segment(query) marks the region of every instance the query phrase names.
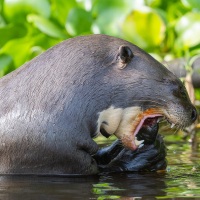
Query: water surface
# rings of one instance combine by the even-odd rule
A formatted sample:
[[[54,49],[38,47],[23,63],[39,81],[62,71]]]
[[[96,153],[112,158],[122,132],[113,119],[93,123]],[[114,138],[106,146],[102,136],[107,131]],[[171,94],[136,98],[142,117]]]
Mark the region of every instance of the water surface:
[[[22,200],[36,199],[39,200],[49,200],[54,199],[58,200],[75,199],[96,199],[100,200],[107,199],[122,199],[126,200],[147,199],[149,200],[154,199],[200,199],[200,154],[199,149],[193,150],[188,142],[182,140],[175,135],[165,137],[168,149],[168,165],[167,172],[151,173],[120,173],[108,175],[81,177],[49,177],[27,176],[0,176],[0,199],[5,200],[9,199]]]

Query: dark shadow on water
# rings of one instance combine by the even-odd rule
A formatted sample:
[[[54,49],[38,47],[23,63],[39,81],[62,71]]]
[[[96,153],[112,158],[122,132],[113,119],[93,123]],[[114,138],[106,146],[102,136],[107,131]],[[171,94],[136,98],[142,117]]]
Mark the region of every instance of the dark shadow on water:
[[[165,175],[160,175],[155,173],[147,174],[116,174],[96,176],[82,177],[56,177],[20,176],[0,176],[0,199],[6,200],[11,199],[21,200],[25,199],[29,200],[30,199],[46,200],[57,199],[118,199],[132,199],[132,197],[148,197],[148,199],[154,199],[153,196],[165,196],[164,190],[166,187],[164,180]]]
[[[99,196],[100,194],[106,198],[106,197],[110,197],[123,199],[131,199],[134,197],[143,197],[148,197],[148,199],[154,199],[155,196],[165,196],[166,193],[164,191],[166,187],[164,179],[165,178],[165,174],[150,173],[141,174],[135,173],[123,173],[119,174],[114,174],[105,176],[101,176],[99,180],[99,183],[95,185],[93,189],[95,194],[95,189],[97,189]]]
[[[145,200],[162,199],[183,200],[181,199],[194,200],[200,200],[200,152],[199,148],[194,151],[188,143],[177,138],[176,135],[171,135],[164,140],[169,142],[167,144],[168,152],[168,167],[166,173],[127,173],[105,174],[97,176],[78,176],[74,177],[58,176],[6,176],[0,175],[0,200],[68,200],[79,199],[83,200],[88,199],[90,200],[95,199],[99,200],[110,199],[135,200],[141,199]]]
[[[63,199],[88,199],[91,195],[92,185],[98,182],[98,176],[90,177],[82,177],[73,178],[50,176],[51,177],[43,176],[0,176],[0,198],[5,200],[10,199],[23,200],[36,199],[40,200]]]

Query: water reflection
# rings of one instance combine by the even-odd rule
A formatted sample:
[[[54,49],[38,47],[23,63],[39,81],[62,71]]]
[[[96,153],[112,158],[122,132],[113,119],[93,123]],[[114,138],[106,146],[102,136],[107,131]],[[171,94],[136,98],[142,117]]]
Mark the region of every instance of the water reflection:
[[[159,193],[159,196],[164,196],[166,195],[165,188],[166,190],[166,185],[164,180],[165,176],[165,174],[157,174],[153,173],[143,174],[136,174],[131,173],[125,174],[120,173],[122,174],[115,174],[107,176],[101,176],[98,184],[94,185],[93,192],[94,193],[100,195],[102,196],[100,197],[105,197],[104,199],[108,198],[108,199],[112,197],[112,199],[117,198],[115,199],[120,198],[133,199],[133,197],[137,198],[138,197],[148,197],[148,198],[157,196]]]
[[[31,200],[35,199],[40,200],[53,200],[57,199],[62,200],[67,199],[71,200],[72,199],[87,199],[95,197],[91,192],[93,188],[93,184],[98,183],[99,177],[94,176],[94,177],[75,178],[57,177],[37,177],[31,176],[33,177],[27,176],[2,176],[0,180],[0,199],[5,200],[9,199],[22,200]]]
[[[199,150],[192,151],[190,145],[185,142],[177,142],[175,138],[171,138],[167,145],[168,147],[168,169],[166,173],[128,173],[106,174],[98,176],[80,177],[48,177],[26,176],[0,176],[0,199],[5,200],[35,200],[33,199],[42,200],[63,200],[82,199],[80,200],[89,199],[99,199],[97,200],[112,199],[132,200],[141,199],[147,200],[156,199],[169,199],[180,200],[185,198],[188,200],[200,199],[200,155]]]
[[[158,195],[161,196],[165,196],[166,194],[165,190],[166,186],[164,179],[165,175],[161,174],[153,174],[119,174],[96,176],[77,178],[61,177],[41,177],[31,176],[33,177],[25,176],[1,176],[0,181],[0,199],[13,199],[18,200],[27,199],[39,199],[43,200],[60,199],[133,199],[133,197],[153,197]]]

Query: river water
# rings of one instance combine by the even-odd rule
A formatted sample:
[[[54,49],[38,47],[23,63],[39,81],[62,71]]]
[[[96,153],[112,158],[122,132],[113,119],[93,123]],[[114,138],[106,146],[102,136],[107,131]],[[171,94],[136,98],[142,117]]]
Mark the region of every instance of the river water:
[[[145,199],[149,200],[154,199],[172,199],[176,200],[187,199],[200,199],[200,149],[192,150],[189,142],[183,141],[177,134],[164,137],[168,148],[168,167],[166,172],[152,173],[121,173],[109,175],[80,177],[49,177],[27,176],[0,176],[0,200],[9,200],[13,199],[18,200],[52,200],[91,199],[96,199],[100,200],[109,199],[117,199],[130,200]]]

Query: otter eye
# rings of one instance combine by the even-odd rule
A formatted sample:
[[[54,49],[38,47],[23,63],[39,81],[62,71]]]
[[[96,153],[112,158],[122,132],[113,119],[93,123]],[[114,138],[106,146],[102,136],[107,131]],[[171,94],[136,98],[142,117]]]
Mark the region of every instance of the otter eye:
[[[186,96],[186,92],[183,86],[179,86],[179,93],[181,96],[186,98],[187,94]]]
[[[185,88],[182,86],[178,86],[178,89],[176,86],[176,90],[174,87],[173,93],[176,97],[180,97],[185,98],[187,97],[187,94]]]

